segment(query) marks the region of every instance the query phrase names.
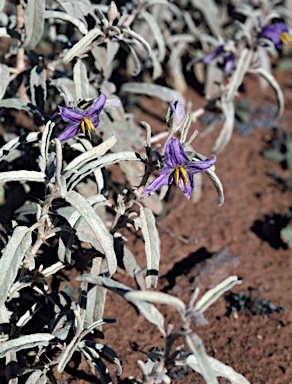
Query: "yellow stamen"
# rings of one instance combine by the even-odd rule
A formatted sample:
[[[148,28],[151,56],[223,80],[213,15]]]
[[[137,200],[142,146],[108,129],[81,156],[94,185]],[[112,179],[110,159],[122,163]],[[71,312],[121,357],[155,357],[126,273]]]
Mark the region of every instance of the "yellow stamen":
[[[173,174],[175,185],[178,186],[179,184],[179,182],[180,174],[183,178],[184,186],[186,186],[189,182],[188,176],[187,172],[183,166],[179,166],[177,167],[176,167]]]
[[[285,32],[280,35],[280,39],[284,45],[288,45],[292,44],[292,37],[289,33]]]
[[[86,117],[81,120],[80,126],[83,133],[84,134],[88,134],[90,137],[91,131],[95,131],[95,128],[91,120],[87,117]]]

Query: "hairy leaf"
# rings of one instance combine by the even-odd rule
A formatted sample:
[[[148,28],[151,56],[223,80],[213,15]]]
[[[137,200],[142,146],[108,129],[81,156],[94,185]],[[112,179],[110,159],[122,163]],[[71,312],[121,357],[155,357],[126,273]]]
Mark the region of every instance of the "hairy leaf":
[[[156,228],[155,218],[151,210],[140,205],[140,216],[142,233],[144,238],[145,244],[145,249],[147,261],[146,287],[147,288],[153,287],[156,288],[158,279],[159,266],[160,256],[160,241],[157,229]]]
[[[10,81],[9,78],[9,70],[8,66],[4,64],[0,64],[0,100],[3,98]]]
[[[0,277],[0,308],[4,303],[7,298],[9,290],[14,281],[16,277],[23,258],[26,252],[30,246],[32,241],[31,238],[31,232],[28,227],[20,226],[16,227],[11,238],[8,243],[2,256],[0,260],[0,268],[1,272]]]
[[[42,346],[46,346],[49,345],[49,342],[54,339],[54,336],[48,333],[36,333],[29,335],[25,335],[18,337],[19,338],[9,340],[4,343],[0,344],[0,358],[4,357],[8,352],[17,352],[24,349],[28,349]]]
[[[23,46],[29,49],[35,48],[35,47],[42,37],[44,27],[45,11],[45,0],[30,0],[27,4],[24,13],[24,18],[26,35],[24,41]]]

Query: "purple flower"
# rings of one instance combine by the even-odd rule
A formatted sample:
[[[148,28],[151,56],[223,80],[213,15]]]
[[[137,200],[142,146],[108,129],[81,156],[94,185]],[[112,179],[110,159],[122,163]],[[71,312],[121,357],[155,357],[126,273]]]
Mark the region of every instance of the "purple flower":
[[[105,94],[101,92],[99,98],[89,107],[85,110],[80,110],[62,107],[59,107],[60,112],[62,119],[66,122],[70,123],[66,129],[57,137],[61,141],[67,140],[82,132],[85,134],[87,133],[89,134],[97,128],[100,122],[99,115],[105,104],[106,100]]]
[[[228,43],[225,45],[221,45],[216,48],[216,49],[206,56],[204,57],[203,61],[206,65],[210,63],[214,60],[218,58],[222,58],[223,62],[219,64],[219,67],[223,68],[226,73],[229,74],[235,69],[236,65],[236,58],[233,52],[227,49],[227,47]]]
[[[272,23],[263,28],[261,32],[261,37],[267,38],[268,39],[272,41],[276,49],[282,49],[284,43],[286,45],[292,42],[292,37],[289,33],[289,29],[287,25],[284,21],[279,20]]]
[[[216,160],[216,156],[213,156],[213,159],[209,160],[208,159],[201,161],[191,161],[187,156],[180,142],[176,138],[171,138],[166,145],[164,165],[159,176],[144,190],[143,194],[148,194],[157,190],[166,185],[171,185],[173,182],[180,187],[185,196],[189,199],[194,188],[193,175],[204,170],[209,168],[215,164]]]

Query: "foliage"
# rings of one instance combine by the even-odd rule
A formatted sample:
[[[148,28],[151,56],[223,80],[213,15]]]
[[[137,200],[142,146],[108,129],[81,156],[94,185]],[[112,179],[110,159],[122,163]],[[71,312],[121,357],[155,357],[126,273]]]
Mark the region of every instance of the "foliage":
[[[236,111],[235,104],[246,75],[258,76],[276,92],[278,105],[275,119],[282,115],[284,105],[282,92],[270,69],[270,54],[277,57],[290,40],[288,20],[281,20],[281,31],[273,25],[286,16],[286,7],[279,1],[217,2],[213,0],[201,1],[132,0],[128,2],[44,0],[0,1],[0,34],[2,51],[0,69],[0,117],[2,132],[0,154],[2,197],[0,239],[1,254],[0,263],[0,344],[1,374],[10,383],[20,382],[35,383],[55,382],[56,370],[61,374],[72,361],[78,368],[82,355],[103,384],[112,382],[106,363],[115,363],[117,376],[121,376],[122,368],[116,352],[96,339],[103,339],[102,323],[114,324],[115,320],[104,318],[107,291],[111,290],[136,308],[164,336],[164,345],[156,361],[139,362],[143,378],[137,382],[150,383],[171,382],[170,372],[176,367],[188,367],[200,373],[207,383],[218,383],[217,376],[225,377],[232,383],[249,383],[243,376],[206,354],[202,341],[192,330],[191,323],[206,324],[203,312],[221,295],[241,281],[232,275],[197,299],[198,289],[194,291],[187,305],[177,298],[154,290],[159,282],[160,241],[155,217],[163,212],[165,193],[176,184],[189,197],[201,175],[198,171],[206,174],[217,190],[219,207],[224,203],[223,187],[215,171],[216,156],[211,160],[194,149],[193,142],[198,132],[192,129],[192,122],[206,113],[213,112],[212,120],[205,130],[209,131],[224,121],[212,152],[220,153],[231,140]],[[148,122],[136,123],[129,111],[132,94],[158,97],[166,103],[166,129],[153,137]],[[189,77],[201,84],[206,100],[205,105],[194,112],[183,96]],[[127,245],[126,230],[144,237],[146,265],[140,266]],[[78,294],[63,287],[61,280],[67,267],[79,269],[87,272],[76,279],[81,283]],[[157,303],[175,307],[181,317],[177,330],[165,324],[163,314],[155,307]],[[133,290],[112,277],[118,270],[125,270],[139,289]],[[163,173],[163,186],[153,188],[153,171]],[[117,185],[112,175],[115,168],[123,181]],[[178,338],[185,340],[185,350],[175,347]],[[198,192],[192,200],[197,203],[201,183],[197,183]]]

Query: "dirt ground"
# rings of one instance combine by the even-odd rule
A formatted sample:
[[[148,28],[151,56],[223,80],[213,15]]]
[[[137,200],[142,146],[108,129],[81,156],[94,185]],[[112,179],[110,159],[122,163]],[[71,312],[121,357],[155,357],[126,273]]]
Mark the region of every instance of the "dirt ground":
[[[279,236],[274,219],[276,214],[284,215],[292,205],[291,192],[282,192],[270,175],[276,173],[282,177],[288,177],[290,173],[282,168],[280,164],[264,158],[261,153],[267,146],[267,140],[272,133],[270,129],[262,127],[256,129],[247,136],[243,136],[235,130],[230,143],[218,157],[216,171],[224,186],[225,202],[222,207],[217,207],[217,195],[212,183],[204,176],[203,194],[200,201],[195,205],[189,202],[178,188],[173,187],[169,199],[165,204],[165,213],[158,226],[162,244],[159,290],[172,294],[187,302],[193,288],[199,286],[202,293],[230,275],[236,274],[242,280],[242,284],[232,289],[234,293],[242,292],[271,302],[276,306],[284,306],[283,310],[266,316],[246,314],[240,311],[227,316],[228,304],[223,296],[204,313],[210,324],[194,327],[195,332],[201,337],[209,355],[232,367],[254,384],[292,384],[291,347],[291,267],[291,251],[280,245],[277,249],[256,234],[252,229],[257,221],[268,238]],[[123,378],[130,375],[141,377],[137,359],[145,360],[149,349],[153,347],[163,347],[163,340],[156,329],[139,315],[119,297],[109,294],[105,317],[117,317],[117,324],[104,326],[105,343],[115,349],[123,364]],[[256,77],[247,80],[245,97],[253,98],[255,108],[273,104],[275,100],[271,89],[261,95]],[[292,82],[292,73],[277,73],[283,87],[286,100],[286,109],[282,124],[288,128],[292,117],[292,100],[290,93]],[[205,137],[196,137],[194,145],[197,151],[209,156],[219,131],[218,130]],[[154,115],[163,116],[166,104],[148,99],[142,105]],[[143,243],[139,237],[130,247],[141,262],[145,259]],[[188,376],[172,381],[178,383],[203,383],[202,377],[190,371]],[[153,116],[143,115],[143,119],[150,123],[156,133],[164,126]],[[166,322],[177,324],[177,318],[174,310],[160,307],[166,317]],[[199,108],[205,102],[191,89],[186,96],[192,99],[194,106]],[[194,241],[187,244],[170,235],[169,230],[172,234]],[[116,274],[116,278],[126,284],[128,278]],[[196,128],[201,132],[204,125],[198,121]]]

